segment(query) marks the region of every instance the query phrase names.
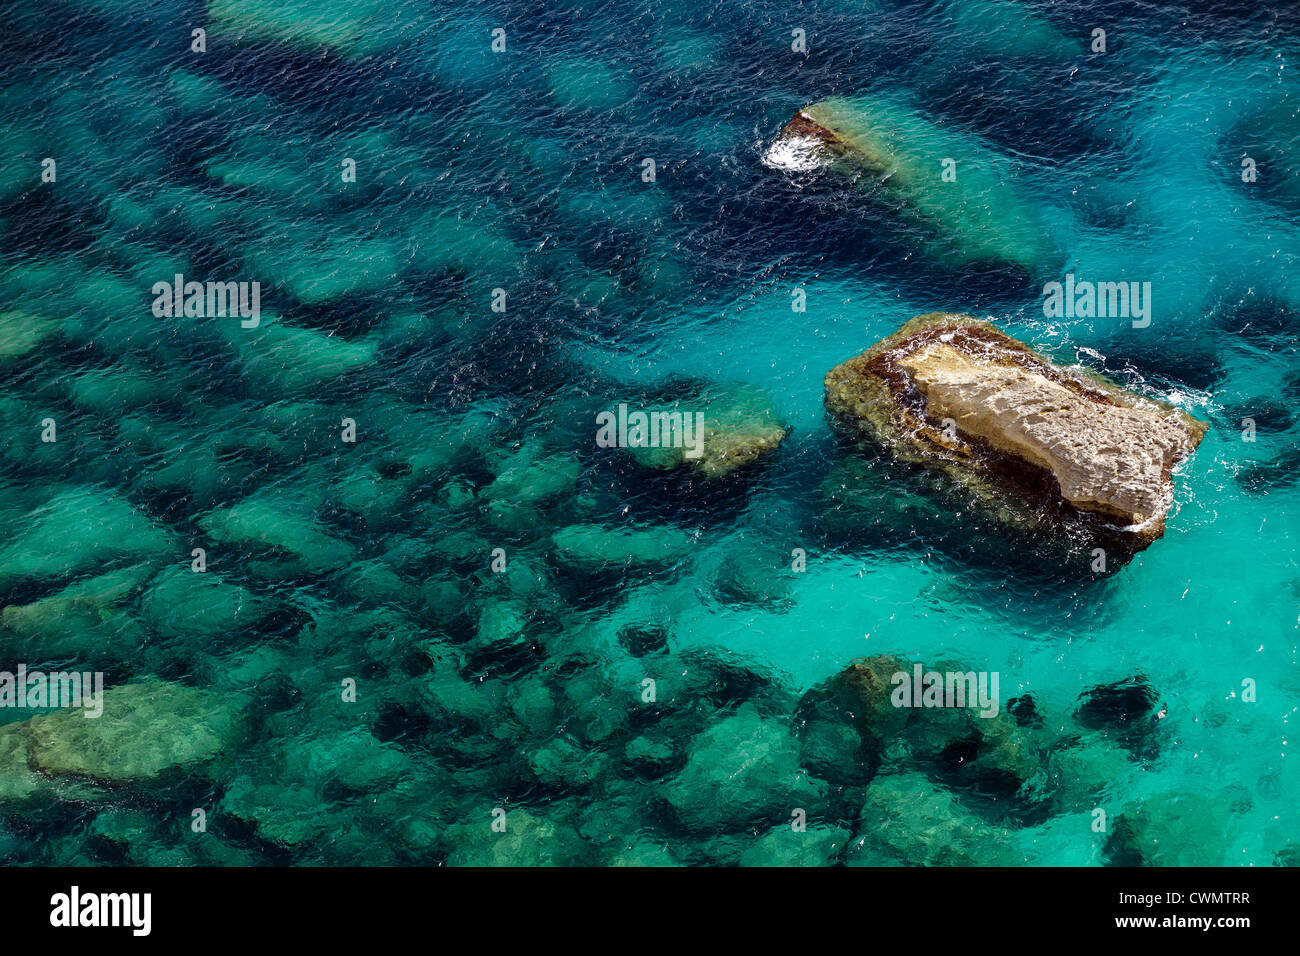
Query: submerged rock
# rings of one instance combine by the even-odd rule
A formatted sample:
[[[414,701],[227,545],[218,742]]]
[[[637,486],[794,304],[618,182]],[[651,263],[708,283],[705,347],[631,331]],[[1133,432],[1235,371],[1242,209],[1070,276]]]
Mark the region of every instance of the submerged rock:
[[[86,718],[81,709],[75,708],[35,717],[11,729],[24,734],[29,767],[46,774],[69,774],[106,782],[153,781],[169,770],[189,770],[222,754],[236,740],[245,699],[239,695],[218,694],[162,681],[152,681],[118,686],[104,691],[102,717]]]
[[[1139,550],[1161,536],[1172,497],[1171,470],[1194,451],[1208,427],[1168,404],[1147,399],[1082,370],[1061,368],[987,322],[960,314],[932,313],[913,318],[895,333],[830,371],[826,378],[826,407],[837,425],[850,434],[886,448],[897,458],[941,470],[991,505],[1012,525],[1035,525],[1044,517],[1067,522],[1083,520],[1092,530],[1113,533],[1125,544]]]
[[[1160,704],[1159,696],[1142,674],[1112,683],[1093,687],[1082,694],[1074,717],[1080,725],[1090,730],[1098,731],[1107,739],[1140,754],[1154,755],[1156,747],[1156,735],[1165,710]]]
[[[1214,867],[1223,866],[1228,852],[1229,802],[1222,794],[1214,796],[1186,793],[1151,795],[1124,809],[1115,821],[1105,851],[1110,865],[1171,867],[1186,866]]]
[[[339,822],[336,817],[322,811],[320,796],[309,788],[296,783],[262,782],[241,776],[228,786],[221,805],[221,811],[253,826],[261,838],[279,845],[291,847],[316,841],[327,835]]]
[[[690,830],[735,830],[789,819],[793,809],[819,806],[825,798],[826,784],[805,774],[799,766],[798,744],[782,722],[761,716],[754,704],[746,704],[705,731],[693,744],[690,756],[684,769],[665,787],[664,795],[679,821]]]
[[[30,811],[33,807],[60,801],[87,803],[101,798],[104,794],[103,788],[82,778],[64,778],[52,776],[32,768],[30,747],[26,731],[26,721],[0,727],[0,806],[20,808]]]
[[[75,488],[58,492],[42,507],[32,512],[25,529],[0,550],[0,588],[24,577],[56,578],[91,567],[101,568],[110,560],[121,557],[154,558],[167,554],[173,543],[173,536],[115,493],[95,488]]]
[[[227,322],[217,328],[230,347],[244,376],[254,388],[266,390],[277,397],[315,388],[370,365],[376,358],[376,344],[363,340],[351,341],[341,336],[291,324],[264,310],[255,328],[244,328],[240,322]]]
[[[510,810],[504,815],[504,831],[491,826],[495,818],[485,808],[480,817],[451,827],[448,836],[453,848],[446,860],[448,866],[491,866],[526,867],[583,865],[591,861],[592,847],[571,827],[524,809]]]
[[[1300,844],[1292,843],[1284,847],[1275,854],[1274,858],[1273,865],[1281,867],[1295,867],[1300,866]]]
[[[239,2],[232,0],[209,0],[206,6],[209,28],[218,36],[242,42],[246,39],[277,42],[308,51],[324,48],[352,57],[374,54],[396,42],[397,32],[388,25],[389,7],[383,0],[362,0],[344,8],[319,0],[293,0],[289,3]]]
[[[850,839],[850,831],[834,826],[812,826],[803,831],[796,831],[789,825],[782,824],[775,827],[757,841],[741,855],[739,863],[744,866],[759,867],[821,866],[831,865]]]
[[[1127,766],[1127,755],[1098,750],[1096,745],[1081,746],[1079,736],[1055,716],[1032,718],[1022,697],[1014,710],[1002,703],[995,675],[979,673],[953,661],[934,661],[926,665],[893,654],[853,660],[845,669],[803,695],[797,713],[803,765],[813,773],[836,784],[859,787],[876,777],[920,770],[938,782],[964,794],[969,804],[994,820],[1038,819],[1054,804],[1073,803],[1081,791],[1096,791],[1106,784],[1105,773]],[[1062,773],[1071,769],[1088,778],[1084,781],[1063,780]],[[1052,757],[1070,752],[1071,760],[1052,763]]]
[[[0,312],[0,361],[24,356],[36,349],[43,341],[58,329],[57,323],[45,317],[21,311]]]
[[[1082,45],[1077,38],[1064,35],[1050,19],[1029,5],[1013,0],[950,0],[940,7],[942,17],[951,27],[953,38],[981,59],[1008,57],[1038,57],[1066,63],[1083,53]]]
[[[580,463],[570,456],[545,454],[534,444],[529,444],[507,456],[496,469],[496,477],[481,492],[488,501],[533,505],[559,498],[572,496],[581,471]]]
[[[955,265],[982,263],[1017,266],[1035,274],[1055,269],[1059,255],[1035,208],[1010,184],[1015,174],[1011,163],[976,138],[943,129],[910,110],[888,102],[851,98],[831,98],[802,109],[783,129],[768,154],[768,164],[798,171],[824,167],[850,175],[860,189],[878,197],[904,218],[939,236],[945,257]],[[945,158],[956,161],[955,177],[944,182]]]
[[[11,653],[16,652],[38,660],[64,657],[78,660],[82,665],[129,657],[146,639],[143,628],[125,607],[135,596],[148,573],[147,567],[132,567],[106,573],[70,586],[57,593],[25,605],[13,605],[0,608],[0,633]]]
[[[194,637],[210,641],[254,627],[275,609],[272,603],[236,584],[226,582],[217,574],[198,574],[188,567],[173,567],[162,572],[153,581],[141,604],[145,619],[157,634],[167,637]]]
[[[729,474],[753,463],[775,450],[790,431],[773,409],[770,394],[756,386],[733,386],[719,389],[709,389],[666,406],[645,410],[653,423],[661,420],[652,416],[670,416],[662,420],[685,423],[686,428],[677,427],[678,438],[689,431],[689,441],[670,441],[667,436],[670,429],[662,425],[664,436],[659,436],[660,427],[656,424],[650,439],[658,445],[627,448],[628,454],[642,466],[664,470],[686,468],[707,478],[714,478]]]
[[[558,531],[552,536],[557,558],[563,564],[586,570],[599,570],[622,566],[637,567],[676,565],[690,556],[694,549],[693,540],[685,531],[667,526],[618,530],[590,524],[569,526]]]
[[[667,846],[659,845],[644,839],[639,839],[625,849],[618,853],[610,860],[609,865],[615,867],[671,867],[680,865]]]
[[[988,825],[962,807],[951,792],[933,784],[920,773],[908,773],[877,778],[868,789],[860,817],[857,837],[849,847],[846,861],[852,866],[1011,866],[1023,862],[1009,844],[1009,831]]]
[[[798,720],[806,765],[833,780],[845,779],[865,783],[876,771],[887,748],[900,742],[913,712],[890,706],[891,678],[897,672],[910,672],[910,662],[901,657],[882,655],[853,661],[842,671],[805,694],[799,703]],[[856,737],[844,733],[845,729],[856,733]],[[833,765],[840,772],[830,773]]]
[[[1136,675],[1113,683],[1096,686],[1081,694],[1076,716],[1080,723],[1091,729],[1101,729],[1111,727],[1122,728],[1148,719],[1158,700],[1158,695],[1144,676]]]
[[[780,553],[760,546],[728,548],[712,578],[714,596],[725,603],[738,606],[764,607],[774,610],[787,610],[793,603],[793,584],[790,569]]]
[[[348,565],[355,557],[355,550],[349,543],[333,536],[323,529],[308,506],[285,495],[259,492],[229,507],[216,510],[200,520],[199,525],[213,540],[224,544],[262,546],[290,556],[308,572],[321,573],[340,569]]]

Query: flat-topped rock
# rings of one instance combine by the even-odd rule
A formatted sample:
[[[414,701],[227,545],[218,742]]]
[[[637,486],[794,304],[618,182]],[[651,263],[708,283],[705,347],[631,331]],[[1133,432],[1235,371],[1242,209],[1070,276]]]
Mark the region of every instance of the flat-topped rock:
[[[826,377],[826,407],[841,429],[885,447],[899,459],[937,467],[975,490],[1012,486],[1028,494],[1031,508],[1047,503],[1058,513],[1095,516],[1140,548],[1162,535],[1165,517],[1173,498],[1171,470],[1194,451],[1208,426],[1170,405],[1137,395],[1082,369],[1061,367],[986,322],[961,314],[933,313],[915,318],[859,356],[836,367]]]

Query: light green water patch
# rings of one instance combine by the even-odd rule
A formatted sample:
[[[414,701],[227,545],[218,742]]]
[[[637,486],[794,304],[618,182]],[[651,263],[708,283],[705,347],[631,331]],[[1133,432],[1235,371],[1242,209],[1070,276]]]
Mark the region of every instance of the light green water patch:
[[[49,318],[20,311],[9,311],[0,314],[0,362],[26,355],[34,350],[57,330],[58,324]]]
[[[717,67],[722,52],[718,40],[710,34],[696,31],[682,23],[665,29],[659,44],[660,56],[664,71],[676,77],[691,78]]]
[[[309,167],[288,168],[282,155],[274,157],[259,154],[254,144],[244,143],[240,154],[212,159],[205,164],[204,171],[208,177],[228,187],[251,190],[274,200],[310,208],[312,199],[319,193],[312,187],[317,184],[313,181],[323,178],[318,174],[313,176]]]
[[[375,344],[364,341],[349,341],[339,336],[291,325],[275,315],[263,313],[257,328],[243,328],[238,318],[215,319],[218,331],[238,356],[243,373],[256,388],[267,391],[272,398],[320,384],[366,366],[375,359]]]
[[[174,105],[182,111],[189,113],[201,113],[210,112],[219,105],[225,107],[229,98],[235,94],[215,78],[184,68],[170,70],[166,75],[166,90],[173,98]]]
[[[118,412],[154,402],[168,401],[177,397],[171,386],[159,376],[155,376],[136,370],[127,368],[111,371],[90,371],[77,375],[67,383],[68,396],[76,404],[101,413]]]
[[[339,213],[386,187],[408,187],[425,177],[424,164],[438,165],[427,152],[413,147],[401,130],[376,126],[343,130],[322,137],[304,130],[290,131],[278,128],[273,135],[257,128],[238,135],[228,151],[205,162],[205,175],[263,211],[263,203],[272,202],[279,208],[303,213],[332,212],[331,225],[346,233],[348,224],[338,222]]]
[[[115,664],[130,659],[147,639],[146,629],[128,610],[149,575],[148,566],[134,566],[96,576],[69,586],[54,594],[25,605],[11,605],[0,609],[0,629],[9,652],[23,655],[28,661],[69,662],[75,667],[84,667],[92,663],[111,662]]]
[[[353,560],[356,552],[352,545],[325,530],[313,514],[316,502],[310,493],[305,500],[301,494],[265,488],[232,506],[214,511],[199,521],[200,525],[213,541],[226,545],[252,545],[275,549],[293,558],[298,566],[314,574],[341,569]]]
[[[623,567],[672,566],[686,561],[693,553],[692,540],[689,534],[679,529],[665,526],[618,530],[592,524],[568,526],[557,531],[552,538],[556,551],[556,558],[563,563],[584,570],[605,570]]]
[[[1017,264],[1038,275],[1059,263],[1059,255],[1043,223],[1040,211],[1013,185],[1018,177],[1015,165],[972,135],[935,125],[915,111],[881,98],[830,98],[803,110],[815,123],[833,132],[843,144],[831,163],[854,177],[864,191],[900,202],[904,214],[918,217],[935,228],[946,241],[953,264],[988,262]],[[955,180],[944,182],[945,159],[955,161]]]
[[[588,58],[564,58],[549,62],[545,69],[545,77],[551,96],[561,109],[606,113],[622,108],[631,102],[636,90],[629,80],[608,63]]]
[[[373,235],[371,229],[351,234],[334,223],[327,229],[316,223],[283,221],[244,251],[245,269],[265,284],[281,285],[296,300],[310,306],[328,303],[350,295],[373,293],[393,286],[406,263],[397,244],[386,236]]]
[[[1026,3],[1015,0],[950,0],[935,14],[943,19],[951,31],[956,43],[969,48],[977,55],[998,59],[1010,57],[1039,57],[1058,61],[1064,65],[1084,54],[1087,49],[1086,37],[1068,36],[1048,18]]]
[[[120,258],[127,250],[143,248],[139,240],[145,239],[152,243],[157,253],[168,256],[179,265],[187,263],[190,257],[189,244],[195,236],[228,248],[253,225],[260,224],[265,215],[244,197],[218,194],[190,186],[165,185],[151,190],[124,190],[105,200],[104,207],[119,238],[127,241],[115,243],[103,250],[106,255]],[[165,250],[156,250],[159,240],[169,243]],[[162,281],[155,273],[152,281]]]
[[[350,129],[325,138],[322,147],[332,159],[324,164],[333,195],[349,195],[357,186],[363,191],[387,188],[402,189],[436,180],[446,159],[440,152],[420,141],[421,131],[400,126],[375,125],[357,129]],[[353,160],[356,165],[356,184],[343,181],[343,163],[344,158]]]
[[[378,53],[400,42],[405,30],[411,29],[413,7],[390,0],[359,0],[344,7],[319,0],[208,0],[206,7],[210,32],[219,39],[276,41],[307,50],[324,47],[350,57],[359,57]]]
[[[433,273],[449,270],[462,270],[466,275],[467,284],[482,295],[478,300],[486,310],[490,307],[489,293],[491,289],[523,273],[525,268],[520,251],[511,239],[506,225],[496,211],[485,204],[468,214],[431,206],[413,216],[403,234],[405,259],[413,269]]]
[[[160,527],[116,493],[105,489],[70,487],[59,491],[48,501],[30,514],[28,527],[0,549],[0,582],[7,586],[24,577],[43,579],[56,578],[123,557],[154,559],[169,553],[175,545],[171,533]]]
[[[510,32],[505,29],[505,24],[468,11],[456,11],[447,16],[432,41],[428,64],[441,81],[452,87],[467,87],[478,90],[500,83],[507,75],[520,71],[520,62],[529,56],[528,49],[517,43],[512,46]],[[494,43],[500,44],[493,31],[498,29],[504,30],[504,50],[493,50]]]

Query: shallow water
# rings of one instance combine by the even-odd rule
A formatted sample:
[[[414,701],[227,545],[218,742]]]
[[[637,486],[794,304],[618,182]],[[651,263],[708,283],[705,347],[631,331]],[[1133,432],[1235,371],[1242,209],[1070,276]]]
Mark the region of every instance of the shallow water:
[[[956,777],[930,780],[997,833],[962,859],[1039,865],[1124,863],[1111,831],[1093,831],[1096,807],[1113,818],[1200,794],[1204,812],[1164,835],[1214,865],[1272,865],[1295,844],[1300,773],[1288,759],[1289,723],[1300,704],[1300,574],[1296,541],[1300,179],[1286,164],[1300,143],[1300,16],[1282,4],[982,3],[480,3],[468,8],[397,2],[278,4],[101,2],[7,5],[1,17],[0,308],[36,318],[0,318],[0,603],[20,609],[89,580],[98,598],[0,614],[0,667],[102,669],[109,687],[162,679],[204,691],[238,714],[237,729],[194,757],[68,777],[56,786],[0,785],[2,857],[18,863],[784,862],[792,806],[824,837],[800,862],[841,863],[872,833],[872,786],[819,777],[790,744],[799,698],[863,655],[895,654],[1000,674],[1002,702],[1025,695],[1062,723],[1089,689],[1140,675],[1158,696],[1156,730],[1113,763],[1102,788],[1072,801],[997,806]],[[824,420],[823,375],[917,314],[940,309],[983,316],[1065,364],[1082,363],[1210,423],[1208,437],[1177,474],[1166,534],[1129,563],[1096,574],[1086,541],[1063,548],[1001,534],[924,479],[856,466]],[[772,163],[772,140],[797,109],[833,95],[888,99],[1001,154],[1062,252],[1059,269],[1042,275],[954,264],[889,208],[831,176]],[[765,388],[790,434],[761,465],[717,482],[646,471],[592,441],[597,411],[677,394],[687,383],[747,383]],[[1042,285],[1064,276],[1152,283],[1152,320],[1043,317]],[[262,283],[259,327],[229,317],[154,317],[152,286],[175,276]],[[617,560],[595,569],[558,556],[553,534],[572,525],[648,530],[669,559]],[[164,711],[126,741],[191,732]],[[930,863],[920,825],[897,861]],[[508,843],[490,829],[496,807],[518,822]],[[206,578],[189,571],[192,548],[206,549]],[[194,27],[207,26],[206,52],[189,50]],[[1258,181],[1242,182],[1242,156],[1258,161]],[[1107,30],[1107,52],[1089,51],[1095,27]]]

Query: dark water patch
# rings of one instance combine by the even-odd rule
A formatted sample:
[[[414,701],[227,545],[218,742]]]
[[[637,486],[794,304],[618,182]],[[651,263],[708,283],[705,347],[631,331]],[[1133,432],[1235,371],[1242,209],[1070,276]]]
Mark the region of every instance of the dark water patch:
[[[1028,694],[1007,700],[1007,710],[1020,726],[1034,728],[1043,726],[1043,716],[1040,712],[1033,696]]]
[[[1139,391],[1143,382],[1157,384],[1175,384],[1203,391],[1213,391],[1224,381],[1226,374],[1221,357],[1206,343],[1191,336],[1149,336],[1144,339],[1138,334],[1128,335],[1109,346],[1101,371],[1115,382],[1136,382]]]
[[[641,658],[667,652],[669,645],[669,629],[663,625],[650,624],[646,625],[631,625],[621,628],[618,634],[618,640],[621,647],[635,657]]]
[[[337,122],[355,112],[358,118],[373,117],[373,105],[364,105],[373,92],[373,84],[382,79],[385,60],[376,56],[350,59],[325,47],[309,50],[301,49],[269,39],[259,39],[238,45],[225,44],[222,57],[208,56],[204,61],[208,74],[233,90],[274,97],[289,107],[302,110],[308,115],[328,102],[330,112]],[[394,108],[409,107],[412,102],[408,101]]]
[[[1036,71],[1026,71],[1023,66],[1000,65],[996,60],[982,64],[974,64],[958,85],[948,80],[934,87],[926,102],[928,110],[945,125],[952,123],[983,137],[1009,155],[1033,157],[1033,164],[1054,171],[1048,175],[1064,175],[1064,165],[1082,160],[1112,169],[1123,169],[1127,162],[1124,146],[1110,139],[1081,118],[1091,116],[1120,100],[1126,87],[1123,78],[1092,76],[1085,55],[1079,58],[1085,72],[1079,77],[1068,76],[1072,66],[1054,61]],[[1054,90],[1053,96],[1026,96],[1026,87]],[[1128,80],[1137,82],[1140,75],[1130,70]]]
[[[4,224],[4,247],[7,254],[16,258],[27,257],[37,259],[62,253],[82,253],[94,247],[98,235],[107,229],[107,223],[99,209],[78,202],[64,193],[34,185],[32,189],[0,208]],[[65,163],[59,170],[64,178],[72,173]],[[33,183],[38,181],[39,171],[39,167],[33,169]]]
[[[424,711],[393,702],[389,702],[382,705],[372,730],[376,738],[385,743],[418,742],[433,733],[435,725],[431,718]]]
[[[1300,313],[1276,297],[1249,291],[1234,299],[1225,300],[1211,310],[1219,328],[1236,339],[1242,339],[1266,351],[1275,352],[1294,349],[1300,338]]]
[[[1265,395],[1242,400],[1226,406],[1215,417],[1218,424],[1228,431],[1242,432],[1247,427],[1243,424],[1248,419],[1255,424],[1257,439],[1260,432],[1267,436],[1277,435],[1295,428],[1297,421],[1297,410],[1274,397]]]
[[[1275,455],[1263,461],[1252,462],[1242,467],[1237,474],[1237,481],[1244,491],[1253,495],[1266,495],[1295,485],[1300,479],[1300,445],[1292,443]]]
[[[1145,759],[1154,758],[1160,744],[1159,723],[1164,715],[1159,695],[1143,675],[1139,674],[1110,684],[1096,686],[1082,693],[1074,717],[1082,726],[1101,733]]]
[[[468,680],[481,681],[491,679],[513,679],[536,671],[544,661],[546,654],[545,642],[539,639],[501,640],[471,651],[461,672],[462,677]]]

